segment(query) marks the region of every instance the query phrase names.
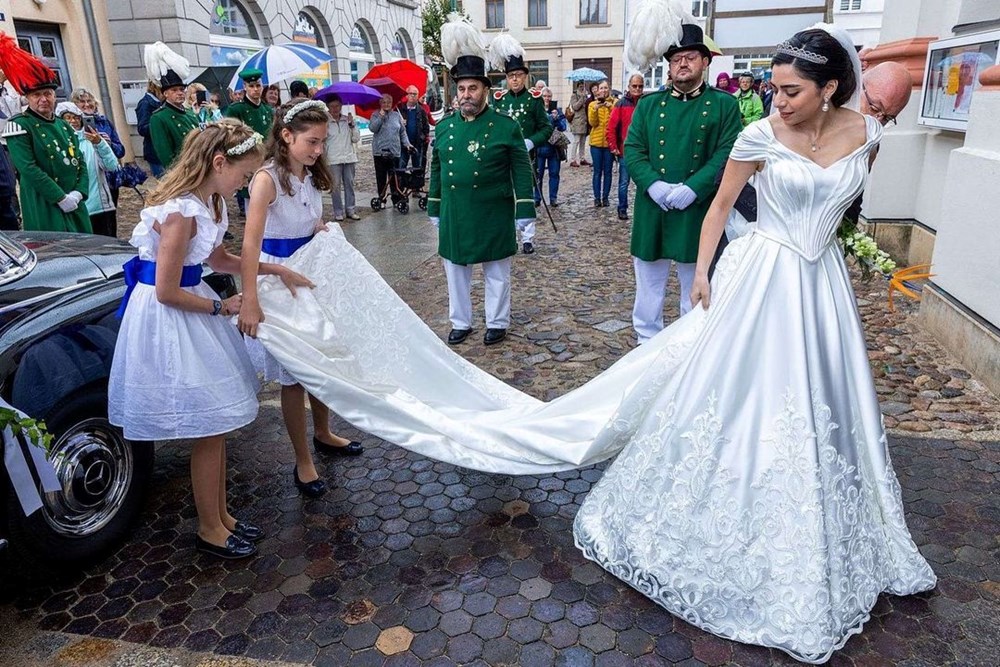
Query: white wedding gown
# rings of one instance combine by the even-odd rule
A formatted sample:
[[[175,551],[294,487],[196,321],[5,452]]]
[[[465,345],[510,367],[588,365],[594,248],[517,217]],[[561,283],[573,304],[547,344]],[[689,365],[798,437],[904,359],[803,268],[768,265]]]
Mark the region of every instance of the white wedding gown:
[[[729,639],[778,648],[806,662],[823,662],[861,628],[880,593],[909,594],[933,588],[936,578],[909,536],[870,371],[863,333],[848,273],[833,236],[845,210],[864,187],[869,152],[881,136],[881,126],[868,118],[868,143],[826,169],[780,145],[765,119],[746,128],[733,148],[733,159],[766,163],[757,178],[760,217],[755,231],[731,243],[716,270],[710,309],[696,308],[582,387],[546,404],[515,390],[454,354],[388,287],[335,226],[298,252],[288,264],[313,279],[318,287],[293,299],[279,281],[269,277],[259,288],[266,319],[258,334],[270,351],[309,390],[355,426],[408,449],[464,467],[507,474],[544,474],[592,464],[621,453],[583,503],[574,525],[575,541],[587,556],[687,622]]]

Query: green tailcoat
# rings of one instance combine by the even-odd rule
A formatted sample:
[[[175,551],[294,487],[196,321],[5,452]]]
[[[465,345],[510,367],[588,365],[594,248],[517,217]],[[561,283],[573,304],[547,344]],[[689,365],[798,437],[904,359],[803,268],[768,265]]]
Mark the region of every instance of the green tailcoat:
[[[89,178],[76,133],[66,122],[58,118],[48,120],[29,110],[10,119],[3,132],[12,163],[19,175],[20,192],[19,196],[24,230],[93,233],[85,201],[81,201],[75,211],[63,213],[57,204],[70,192],[75,191],[86,197],[89,191]]]
[[[165,168],[169,168],[181,151],[184,139],[188,133],[200,127],[198,117],[190,110],[176,108],[165,102],[150,118],[150,133],[156,154]]]
[[[492,98],[492,106],[497,110],[507,114],[518,122],[524,138],[530,140],[536,148],[547,142],[553,131],[553,127],[546,109],[540,92],[533,89],[524,89],[519,93],[514,93],[508,89],[494,92]]]
[[[487,106],[479,116],[467,122],[458,112],[444,118],[436,126],[431,162],[428,216],[440,218],[438,254],[454,263],[464,265],[498,260],[515,255],[517,248],[514,220],[535,218],[532,169],[519,125],[511,118]]]
[[[699,91],[686,95],[670,89],[645,95],[638,101],[624,145],[624,155],[630,178],[636,182],[637,190],[631,240],[631,255],[645,261],[672,259],[683,264],[696,262],[702,223],[716,191],[715,176],[726,161],[742,125],[737,99],[728,93],[703,85]],[[663,211],[647,194],[648,187],[657,180],[685,184],[697,194],[697,200],[684,210]]]
[[[274,119],[274,109],[265,103],[256,105],[248,101],[233,103],[227,108],[225,113],[227,117],[238,119],[266,138],[268,137]]]

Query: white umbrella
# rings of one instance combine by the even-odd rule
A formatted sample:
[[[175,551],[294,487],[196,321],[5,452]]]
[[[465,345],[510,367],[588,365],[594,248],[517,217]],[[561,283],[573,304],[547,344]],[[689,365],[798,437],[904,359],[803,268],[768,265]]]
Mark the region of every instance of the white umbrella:
[[[239,77],[239,73],[246,69],[257,69],[263,72],[262,82],[266,85],[278,82],[295,75],[305,73],[315,69],[320,65],[335,59],[329,53],[317,47],[295,43],[268,46],[252,55],[237,68],[229,87],[235,90],[243,89],[243,82]]]

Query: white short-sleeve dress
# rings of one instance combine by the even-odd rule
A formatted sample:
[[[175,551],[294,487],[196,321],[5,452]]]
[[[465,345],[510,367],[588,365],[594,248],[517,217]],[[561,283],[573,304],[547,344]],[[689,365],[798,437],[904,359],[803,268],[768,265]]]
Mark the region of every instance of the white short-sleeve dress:
[[[135,440],[164,440],[194,438],[223,434],[246,425],[256,418],[258,407],[256,395],[259,383],[238,330],[230,318],[182,310],[161,303],[157,300],[154,285],[139,283],[134,288],[121,323],[109,380],[109,417],[112,424],[123,428],[126,437]],[[141,259],[155,261],[161,235],[152,227],[157,221],[162,225],[173,212],[195,220],[196,232],[189,242],[183,265],[200,265],[221,242],[229,220],[224,209],[221,221],[216,222],[212,211],[194,195],[186,195],[143,210],[130,242],[137,248]],[[196,286],[182,288],[203,298],[218,299],[218,295],[203,281]]]

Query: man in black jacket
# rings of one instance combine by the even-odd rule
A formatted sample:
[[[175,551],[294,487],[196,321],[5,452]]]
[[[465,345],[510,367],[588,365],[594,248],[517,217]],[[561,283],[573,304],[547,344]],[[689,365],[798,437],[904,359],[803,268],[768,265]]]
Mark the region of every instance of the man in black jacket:
[[[423,168],[423,161],[430,132],[430,122],[426,112],[419,101],[419,92],[416,86],[410,85],[406,90],[406,101],[398,106],[398,110],[404,123],[408,140],[415,150],[411,152],[405,151],[401,153],[398,164],[399,169],[405,168],[410,160],[415,169]]]
[[[147,91],[136,107],[136,114],[139,134],[143,137],[143,158],[148,163],[153,176],[159,177],[166,171],[155,152],[149,127],[152,114],[162,105],[162,101],[160,89],[156,83],[150,82],[147,87]]]

